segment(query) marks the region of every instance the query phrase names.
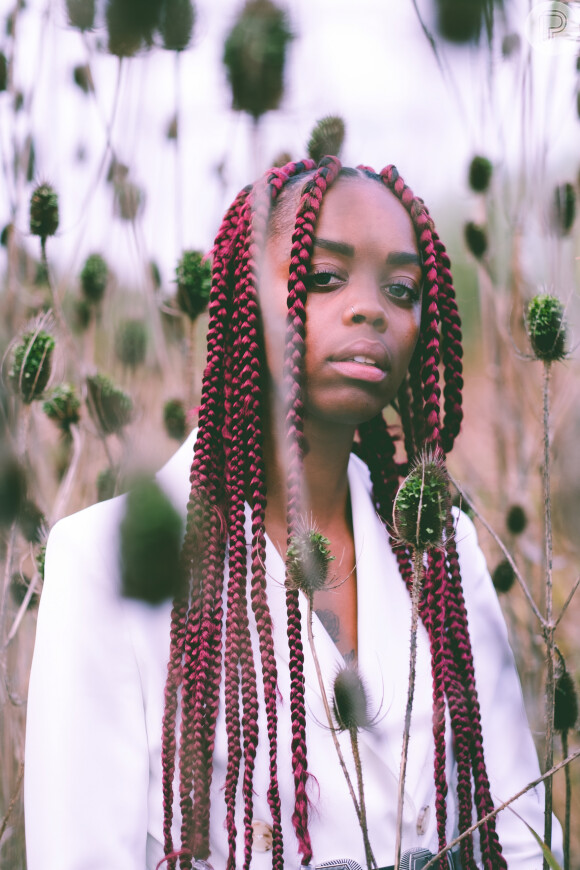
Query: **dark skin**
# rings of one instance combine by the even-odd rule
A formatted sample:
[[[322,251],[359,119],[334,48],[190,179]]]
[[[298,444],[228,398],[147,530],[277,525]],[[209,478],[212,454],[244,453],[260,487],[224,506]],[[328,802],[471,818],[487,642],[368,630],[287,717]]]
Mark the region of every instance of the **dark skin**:
[[[374,417],[393,400],[408,368],[420,330],[422,271],[412,221],[395,196],[373,179],[348,179],[338,180],[323,200],[308,280],[304,431],[308,447],[304,460],[303,512],[309,523],[329,539],[334,558],[330,570],[335,582],[315,594],[314,607],[342,654],[349,658],[357,653],[357,596],[356,563],[347,469],[356,426]],[[281,446],[284,442],[282,379],[287,289],[293,221],[289,221],[266,245],[260,280],[260,298],[271,387],[269,396],[270,420],[265,439],[265,463],[268,498],[265,531],[284,557],[286,546],[286,459]],[[291,214],[298,208],[299,189],[286,193],[293,200]]]

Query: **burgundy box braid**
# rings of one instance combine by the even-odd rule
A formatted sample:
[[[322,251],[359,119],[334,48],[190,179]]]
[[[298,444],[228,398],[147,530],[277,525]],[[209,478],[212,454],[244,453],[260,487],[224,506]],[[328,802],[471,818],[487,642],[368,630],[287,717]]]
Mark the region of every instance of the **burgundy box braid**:
[[[423,311],[420,339],[407,376],[398,396],[407,460],[396,463],[394,439],[382,415],[359,427],[357,450],[370,466],[374,501],[380,516],[389,519],[401,475],[424,446],[449,452],[461,425],[462,362],[461,331],[447,254],[424,204],[411,192],[392,165],[377,175],[368,168],[342,169],[337,158],[324,158],[317,168],[310,160],[271,170],[256,186],[243,189],[227,212],[215,242],[207,355],[182,558],[189,584],[186,596],[174,602],[163,730],[163,777],[165,850],[168,867],[191,868],[194,859],[207,859],[210,853],[210,793],[220,685],[224,681],[228,759],[225,788],[229,870],[235,867],[236,828],[235,819],[240,764],[243,758],[244,868],[250,867],[252,843],[252,780],[258,741],[257,677],[250,637],[248,592],[259,635],[260,661],[267,720],[270,783],[268,793],[273,826],[272,868],[283,870],[281,811],[277,772],[277,676],[271,620],[266,593],[265,556],[266,487],[263,454],[264,389],[261,374],[264,363],[257,290],[257,259],[266,239],[270,214],[286,186],[304,180],[292,240],[284,375],[287,399],[286,419],[289,462],[287,520],[290,539],[301,519],[300,495],[304,446],[302,396],[306,331],[306,278],[312,253],[314,232],[325,192],[338,177],[364,176],[383,184],[402,202],[413,222],[424,269]],[[440,847],[445,844],[447,782],[445,776],[445,704],[449,710],[458,770],[459,827],[462,832],[470,825],[473,801],[480,818],[493,807],[484,760],[479,706],[456,548],[451,535],[445,552],[429,556],[420,613],[430,639],[433,680],[433,719],[437,825]],[[307,753],[302,638],[297,592],[287,591],[292,723],[292,762],[295,783],[294,830],[304,866],[313,858],[308,828]],[[182,816],[181,849],[175,853],[171,833],[178,705],[180,709],[179,791]],[[482,827],[480,841],[485,870],[506,867],[493,821]],[[410,589],[413,575],[409,551],[392,541],[403,580]],[[245,503],[248,496],[252,506],[251,575],[248,579]],[[472,839],[466,838],[461,849],[465,870],[475,870]],[[224,634],[223,592],[226,551],[229,568]],[[440,407],[439,368],[444,381],[443,420]]]

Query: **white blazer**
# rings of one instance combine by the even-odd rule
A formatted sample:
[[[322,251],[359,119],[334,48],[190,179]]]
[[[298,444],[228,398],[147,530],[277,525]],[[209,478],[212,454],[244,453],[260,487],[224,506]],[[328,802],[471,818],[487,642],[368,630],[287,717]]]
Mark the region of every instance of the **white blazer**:
[[[25,797],[28,870],[153,870],[162,857],[161,720],[169,645],[170,601],[157,607],[119,597],[118,537],[126,499],[121,497],[93,506],[57,523],[51,532],[46,555],[46,576],[38,620],[37,637],[30,681],[26,746]],[[348,468],[357,563],[359,667],[369,689],[375,726],[360,737],[370,841],[380,867],[394,862],[398,778],[408,675],[410,603],[385,531],[372,506],[368,468],[353,455]],[[460,514],[456,532],[473,647],[488,772],[494,801],[501,803],[538,775],[539,769],[503,617],[470,520]],[[365,866],[362,837],[328,729],[304,626],[308,762],[312,774],[310,826],[315,862],[350,857]],[[403,850],[417,845],[437,851],[432,728],[432,685],[428,639],[421,625],[404,810]],[[291,821],[294,791],[291,767],[288,657],[283,560],[268,540],[266,562],[280,692],[278,729],[279,782],[282,801],[285,869],[298,870],[300,863]],[[223,786],[228,755],[222,703],[217,726],[212,794],[211,862],[215,870],[224,870],[227,856]],[[542,870],[541,853],[523,822],[507,809],[498,818],[498,832],[510,870]],[[193,434],[158,474],[158,481],[184,515],[188,496]],[[263,693],[259,692],[261,741],[256,760],[254,818],[268,822],[268,752]],[[343,659],[317,617],[313,618],[317,650],[329,689]],[[543,832],[543,787],[536,788],[512,806],[537,832]],[[447,724],[448,838],[456,832],[455,768]],[[271,852],[254,852],[251,868],[266,870],[271,867]],[[238,808],[238,867],[243,862],[243,807]],[[354,780],[349,739],[341,735],[343,751]],[[179,807],[175,803],[174,844],[179,844]],[[561,853],[561,829],[555,822],[554,850]],[[252,624],[256,666],[260,671],[256,631]]]

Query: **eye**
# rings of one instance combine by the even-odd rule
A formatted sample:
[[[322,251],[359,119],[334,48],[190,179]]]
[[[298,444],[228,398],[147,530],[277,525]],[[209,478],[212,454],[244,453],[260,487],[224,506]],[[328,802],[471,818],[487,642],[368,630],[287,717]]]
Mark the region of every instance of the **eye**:
[[[344,278],[335,272],[327,270],[321,270],[319,271],[313,271],[307,276],[306,285],[309,290],[329,290],[337,287],[344,282]]]
[[[407,301],[414,304],[419,301],[421,293],[419,288],[415,284],[402,281],[398,281],[387,285],[384,289],[384,292],[391,297],[397,300],[403,301]]]

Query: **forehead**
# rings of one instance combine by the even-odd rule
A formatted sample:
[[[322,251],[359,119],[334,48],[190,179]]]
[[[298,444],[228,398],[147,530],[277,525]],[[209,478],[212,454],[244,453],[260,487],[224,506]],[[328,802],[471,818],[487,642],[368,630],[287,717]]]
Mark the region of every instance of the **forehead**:
[[[395,195],[381,183],[373,179],[359,177],[355,178],[340,178],[324,195],[315,232],[318,237],[346,242],[354,245],[395,247],[400,250],[417,251],[416,235],[410,216]],[[294,224],[303,185],[296,185],[283,193],[271,229],[271,235],[276,237],[281,247],[286,246],[290,249]]]

